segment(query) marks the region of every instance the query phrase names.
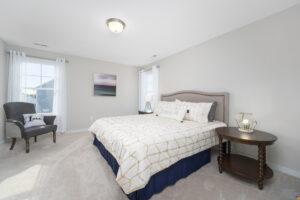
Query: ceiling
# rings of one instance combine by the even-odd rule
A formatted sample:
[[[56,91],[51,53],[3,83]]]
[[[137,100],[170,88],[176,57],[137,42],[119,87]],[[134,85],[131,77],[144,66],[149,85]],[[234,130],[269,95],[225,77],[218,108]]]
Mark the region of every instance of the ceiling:
[[[0,0],[0,37],[10,44],[41,49],[66,54],[74,55],[136,66],[145,65],[206,41],[212,38],[233,30],[297,4],[300,0],[146,0],[56,0]],[[126,24],[124,32],[118,35],[111,33],[106,26],[106,20],[113,17],[122,19]],[[48,47],[36,46],[32,43],[47,43]],[[158,57],[152,58],[155,53]]]

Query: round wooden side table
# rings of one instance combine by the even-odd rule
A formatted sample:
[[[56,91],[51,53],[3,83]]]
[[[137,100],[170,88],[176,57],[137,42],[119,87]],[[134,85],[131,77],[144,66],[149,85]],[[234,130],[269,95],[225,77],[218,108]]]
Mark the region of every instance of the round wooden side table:
[[[277,137],[269,133],[261,131],[255,130],[251,133],[247,133],[241,132],[237,128],[233,127],[223,127],[216,129],[219,139],[219,155],[218,159],[219,167],[219,172],[222,173],[223,169],[234,174],[250,179],[257,181],[259,189],[263,189],[263,180],[270,178],[274,175],[272,169],[267,166],[266,161],[266,146],[274,143],[277,139]],[[258,158],[257,160],[244,156],[230,153],[231,141],[233,142],[251,145],[258,145]],[[228,150],[226,154],[223,151],[223,145],[222,143],[224,139],[228,140],[227,145]]]

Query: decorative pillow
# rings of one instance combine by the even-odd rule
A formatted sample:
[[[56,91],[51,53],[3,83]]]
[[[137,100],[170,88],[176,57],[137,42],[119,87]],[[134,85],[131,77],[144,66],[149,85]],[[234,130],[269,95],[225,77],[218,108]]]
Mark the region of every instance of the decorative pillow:
[[[182,121],[186,113],[186,110],[183,108],[163,108],[160,112],[159,116],[161,117],[165,117],[173,119],[180,121]]]
[[[207,123],[208,121],[208,115],[210,110],[213,103],[202,103],[204,102],[198,103],[188,102],[180,101],[176,99],[176,102],[179,107],[181,107],[187,111],[185,115],[184,119],[189,120],[196,121],[202,123]]]
[[[24,127],[27,128],[35,126],[39,126],[46,125],[44,121],[44,116],[41,114],[23,114],[25,124]]]
[[[172,109],[176,109],[177,105],[175,102],[175,101],[170,102],[166,101],[160,101],[156,103],[154,109],[154,114],[159,115],[162,110],[164,109],[168,109],[168,110]]]
[[[208,121],[210,122],[214,121],[215,117],[216,108],[217,106],[217,102],[213,102],[210,110],[208,116]]]

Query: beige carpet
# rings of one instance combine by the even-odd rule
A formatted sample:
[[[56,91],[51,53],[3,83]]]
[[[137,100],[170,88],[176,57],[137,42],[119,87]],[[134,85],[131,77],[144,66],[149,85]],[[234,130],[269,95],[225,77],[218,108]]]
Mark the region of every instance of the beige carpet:
[[[58,135],[56,144],[52,144],[52,134],[38,137],[38,142],[34,143],[31,139],[31,153],[25,154],[23,140],[17,141],[14,151],[9,151],[10,144],[1,144],[0,149],[0,200],[17,199],[40,200],[69,200],[85,199],[114,200],[127,199],[119,187],[115,180],[114,174],[106,162],[101,156],[96,148],[92,144],[92,136],[88,133],[80,133],[76,134]],[[268,200],[281,199],[296,199],[296,195],[300,195],[300,179],[295,178],[275,171],[275,175],[272,179],[265,181],[265,187],[263,191],[258,190],[256,183],[233,176],[227,173],[219,174],[217,169],[216,156],[216,152],[213,155],[213,161],[188,177],[179,181],[173,186],[167,188],[159,194],[153,196],[152,199],[174,200],[178,199],[229,200],[264,199]]]

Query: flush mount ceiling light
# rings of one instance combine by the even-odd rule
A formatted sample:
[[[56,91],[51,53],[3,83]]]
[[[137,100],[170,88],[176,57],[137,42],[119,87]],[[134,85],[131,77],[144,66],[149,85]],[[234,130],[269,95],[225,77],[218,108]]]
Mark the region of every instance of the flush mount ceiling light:
[[[126,25],[125,24],[122,20],[115,18],[111,18],[107,20],[106,23],[111,32],[118,34],[122,32],[125,28]]]

